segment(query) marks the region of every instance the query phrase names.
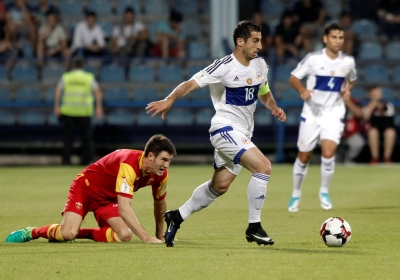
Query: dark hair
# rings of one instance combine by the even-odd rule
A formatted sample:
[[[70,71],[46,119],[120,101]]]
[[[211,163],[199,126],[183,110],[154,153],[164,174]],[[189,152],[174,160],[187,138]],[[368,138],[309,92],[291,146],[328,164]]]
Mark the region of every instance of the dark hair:
[[[129,12],[135,14],[135,12],[134,8],[130,7],[126,7],[124,13],[128,13]]]
[[[88,16],[89,17],[93,17],[97,18],[97,16],[95,12],[93,11],[86,11],[85,15],[87,19]]]
[[[182,14],[180,12],[173,10],[170,11],[169,20],[171,21],[180,23],[181,21],[182,23],[183,18]]]
[[[244,39],[244,41],[248,41],[246,40],[251,37],[251,32],[255,31],[257,32],[261,32],[261,27],[252,23],[249,21],[240,21],[235,27],[235,28],[233,32],[233,38],[235,46],[237,45],[237,39],[240,38]]]
[[[333,30],[345,31],[340,27],[340,25],[336,23],[330,23],[332,24],[328,24],[325,28],[324,31],[324,35],[329,35],[329,33]]]
[[[144,156],[147,157],[149,153],[150,152],[151,152],[157,157],[160,153],[164,151],[172,155],[176,155],[176,150],[172,142],[165,136],[161,134],[156,134],[149,139],[145,146],[144,152]]]
[[[78,56],[76,57],[74,57],[72,61],[71,68],[74,69],[83,68],[84,64],[84,59],[82,57]]]

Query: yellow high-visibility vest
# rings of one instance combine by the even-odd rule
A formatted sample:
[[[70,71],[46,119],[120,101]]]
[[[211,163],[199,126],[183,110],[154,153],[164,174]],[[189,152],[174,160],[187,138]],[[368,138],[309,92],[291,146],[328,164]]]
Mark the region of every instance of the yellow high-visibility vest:
[[[79,69],[77,70],[73,70],[69,72],[64,73],[62,77],[63,85],[64,86],[60,109],[61,114],[68,116],[79,117],[85,117],[93,115],[94,107],[94,97],[92,91],[92,84],[94,80],[94,76],[92,73],[86,72],[83,70]]]

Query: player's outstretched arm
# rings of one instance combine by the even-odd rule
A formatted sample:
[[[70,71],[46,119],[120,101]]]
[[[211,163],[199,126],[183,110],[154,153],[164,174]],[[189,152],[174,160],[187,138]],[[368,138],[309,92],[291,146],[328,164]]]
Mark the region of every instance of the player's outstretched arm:
[[[164,240],[164,215],[167,209],[167,206],[166,199],[164,199],[160,201],[156,200],[154,200],[154,214],[156,230],[155,235],[158,239],[163,240]]]
[[[182,83],[175,88],[164,100],[156,101],[149,103],[146,108],[148,114],[149,113],[153,112],[152,117],[156,116],[159,112],[161,115],[162,119],[164,119],[165,115],[171,107],[172,105],[177,99],[182,97],[186,95],[190,92],[198,88],[199,88],[199,86],[196,81],[192,80],[189,80]]]
[[[138,220],[131,207],[131,203],[132,199],[119,195],[117,196],[118,202],[118,211],[121,217],[135,235],[137,235],[143,242],[148,243],[162,243],[162,241],[154,237],[150,236],[143,226],[140,224]]]

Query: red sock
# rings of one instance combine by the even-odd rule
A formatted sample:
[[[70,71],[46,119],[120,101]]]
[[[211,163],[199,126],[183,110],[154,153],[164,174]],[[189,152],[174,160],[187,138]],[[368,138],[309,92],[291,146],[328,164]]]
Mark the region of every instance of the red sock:
[[[111,228],[107,226],[108,227],[96,228],[84,228],[80,229],[76,238],[89,239],[91,239],[97,242],[121,242],[116,234]]]
[[[63,241],[60,231],[60,225],[58,224],[52,224],[41,227],[33,229],[32,232],[32,238],[35,239],[39,238],[40,237],[45,238],[50,240],[54,240]]]

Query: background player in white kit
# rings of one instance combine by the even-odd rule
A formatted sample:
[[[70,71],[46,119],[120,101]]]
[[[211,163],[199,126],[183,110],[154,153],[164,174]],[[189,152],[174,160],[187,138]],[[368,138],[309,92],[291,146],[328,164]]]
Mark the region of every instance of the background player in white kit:
[[[216,59],[214,63],[197,73],[189,80],[182,83],[167,97],[163,100],[150,103],[146,108],[148,113],[153,112],[153,116],[161,112],[163,118],[176,99],[184,96],[195,89],[209,85],[210,92],[216,113],[211,121],[210,134],[210,140],[215,148],[214,159],[214,173],[212,179],[202,184],[194,190],[191,198],[177,210],[169,211],[164,215],[167,226],[165,234],[165,242],[168,247],[174,247],[174,237],[182,222],[193,213],[201,210],[209,205],[218,197],[225,193],[243,166],[253,173],[247,191],[249,210],[249,225],[246,231],[246,237],[249,242],[254,241],[258,244],[271,245],[275,243],[262,228],[260,215],[265,198],[267,185],[271,171],[271,163],[251,141],[254,124],[254,112],[256,108],[257,96],[263,105],[268,108],[275,117],[282,121],[286,121],[286,116],[283,110],[278,107],[269,88],[267,76],[268,72],[268,67],[262,58],[257,57],[257,53],[261,48],[261,28],[247,21],[237,23],[233,33],[235,48],[233,53],[221,59]]]
[[[340,140],[344,127],[345,106],[344,101],[350,98],[350,91],[354,87],[356,79],[356,71],[354,57],[345,55],[340,50],[344,42],[344,33],[342,28],[336,23],[326,26],[323,38],[326,47],[319,51],[308,54],[298,65],[296,69],[292,71],[289,82],[292,87],[299,92],[301,97],[304,101],[302,112],[297,145],[299,150],[293,169],[293,190],[291,199],[288,206],[288,211],[296,213],[299,209],[302,183],[307,173],[308,165],[312,152],[319,140],[322,152],[321,159],[321,184],[319,192],[321,207],[325,210],[331,210],[332,204],[329,194],[329,188],[335,167],[335,152]],[[306,88],[302,85],[301,80],[308,75]]]

